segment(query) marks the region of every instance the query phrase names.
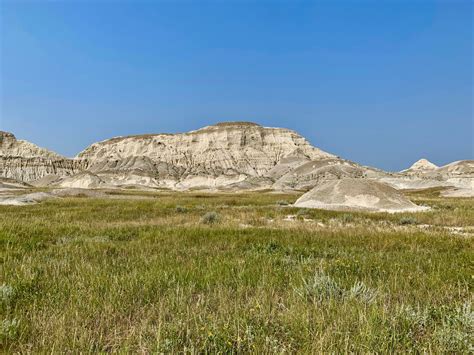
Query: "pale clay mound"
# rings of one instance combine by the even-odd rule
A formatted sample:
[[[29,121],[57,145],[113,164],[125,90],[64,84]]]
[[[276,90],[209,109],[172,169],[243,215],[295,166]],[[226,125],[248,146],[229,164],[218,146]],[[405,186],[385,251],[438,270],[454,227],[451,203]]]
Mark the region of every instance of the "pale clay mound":
[[[37,203],[49,199],[56,197],[49,193],[39,192],[34,192],[36,193],[31,193],[19,195],[8,196],[0,196],[0,205],[7,205],[18,206],[29,205]]]
[[[47,200],[59,198],[74,197],[89,197],[93,198],[100,197],[114,198],[114,196],[108,195],[102,191],[76,188],[62,188],[44,192],[36,192],[32,193],[27,190],[22,194],[13,193],[11,191],[0,191],[0,205],[21,206],[35,204]]]
[[[426,207],[418,206],[407,199],[402,193],[387,185],[373,180],[361,179],[343,179],[324,182],[302,196],[295,203],[296,207],[325,209],[334,210],[354,210],[369,211],[392,212],[411,212],[428,210]]]
[[[99,188],[104,186],[104,181],[97,176],[88,172],[82,172],[75,175],[63,178],[58,182],[54,185],[65,188],[74,188],[85,189],[90,188],[88,189]]]
[[[461,160],[439,167],[430,166],[424,169],[422,168],[423,164],[416,169],[411,168],[390,176],[381,178],[380,180],[398,189],[422,189],[434,187],[452,187],[464,190],[463,195],[470,195],[469,189],[474,191],[474,160]]]
[[[352,162],[340,159],[324,159],[316,161],[307,161],[299,165],[292,166],[292,168],[282,176],[276,180],[273,188],[277,190],[309,190],[325,181],[332,180],[336,180],[346,178],[381,178],[389,175],[379,170],[362,166]]]
[[[408,169],[404,170],[404,172],[415,171],[427,171],[434,170],[438,168],[438,166],[432,163],[426,159],[422,158],[416,162]]]
[[[446,180],[426,179],[417,177],[398,176],[387,176],[376,180],[383,183],[384,183],[396,189],[401,190],[419,190],[432,188],[437,187],[450,187],[454,186],[453,182],[449,182]]]
[[[433,172],[441,176],[457,177],[466,176],[474,177],[474,160],[459,160],[461,161],[456,161],[448,164],[437,169]]]

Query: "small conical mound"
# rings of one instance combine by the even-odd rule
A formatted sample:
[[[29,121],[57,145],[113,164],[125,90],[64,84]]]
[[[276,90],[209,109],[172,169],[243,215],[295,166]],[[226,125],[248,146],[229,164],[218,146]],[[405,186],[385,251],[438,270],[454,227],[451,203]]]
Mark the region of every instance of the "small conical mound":
[[[94,174],[87,172],[82,172],[65,178],[56,185],[65,188],[83,188],[88,189],[93,188],[97,188],[101,187],[104,183],[104,181]]]
[[[416,162],[408,169],[406,170],[413,171],[427,171],[434,170],[438,168],[438,166],[432,163],[426,159],[421,159]]]
[[[317,186],[313,189],[305,194],[296,201],[295,206],[297,207],[326,209],[331,210],[350,210],[373,211],[399,212],[412,211],[421,211],[427,209],[416,205],[410,201],[399,191],[385,184],[373,180],[365,179],[342,179],[328,181]]]

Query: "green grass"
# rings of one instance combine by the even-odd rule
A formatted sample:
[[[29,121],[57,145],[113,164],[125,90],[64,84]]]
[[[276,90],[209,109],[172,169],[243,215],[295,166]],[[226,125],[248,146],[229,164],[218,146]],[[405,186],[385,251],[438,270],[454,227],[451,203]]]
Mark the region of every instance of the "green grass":
[[[473,352],[474,315],[473,311],[474,251],[471,234],[453,234],[447,227],[472,227],[474,219],[474,199],[443,199],[433,192],[408,194],[414,201],[432,206],[432,211],[425,213],[377,214],[299,209],[277,203],[281,201],[295,202],[297,195],[265,194],[217,194],[126,191],[123,195],[142,196],[147,199],[100,199],[78,198],[60,199],[25,207],[0,206],[0,232],[1,268],[0,293],[2,322],[0,330],[1,351],[10,352],[220,352],[227,353],[266,352]],[[219,217],[207,224],[209,212],[214,212]],[[434,227],[420,228],[425,223]],[[294,214],[294,220],[284,220]]]

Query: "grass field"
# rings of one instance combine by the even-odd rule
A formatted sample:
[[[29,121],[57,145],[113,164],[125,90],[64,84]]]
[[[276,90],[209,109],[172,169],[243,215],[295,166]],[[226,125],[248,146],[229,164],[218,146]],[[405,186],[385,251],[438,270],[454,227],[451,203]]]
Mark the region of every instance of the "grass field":
[[[474,277],[474,199],[440,199],[436,189],[421,193],[409,193],[410,199],[433,207],[430,212],[397,214],[347,213],[298,209],[287,206],[299,196],[264,193],[232,194],[122,192],[109,199],[73,198],[52,200],[27,207],[0,206],[0,237],[1,267],[0,294],[2,322],[0,332],[1,350],[5,352],[202,352],[213,353],[348,352],[473,352],[474,314],[472,310]]]

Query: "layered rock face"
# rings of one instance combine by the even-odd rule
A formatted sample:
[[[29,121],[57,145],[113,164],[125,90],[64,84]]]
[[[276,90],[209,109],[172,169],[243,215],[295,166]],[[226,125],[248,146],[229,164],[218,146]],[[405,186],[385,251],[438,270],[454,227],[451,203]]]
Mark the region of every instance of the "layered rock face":
[[[290,159],[300,163],[336,157],[310,145],[305,139],[293,131],[279,128],[269,128],[247,122],[223,123],[182,134],[163,134],[120,137],[93,144],[78,155],[76,159],[90,172],[98,175],[107,182],[115,184],[140,184],[176,188],[217,187],[241,183],[249,178],[260,178],[268,184],[265,178],[271,170],[284,161]]]
[[[176,190],[199,189],[244,190],[248,189],[309,190],[327,181],[336,181],[344,179],[361,179],[382,181],[396,188],[424,188],[436,186],[454,186],[463,191],[454,191],[455,195],[474,192],[474,161],[459,161],[439,168],[425,160],[421,160],[408,169],[399,173],[389,173],[342,159],[312,146],[300,135],[290,129],[265,127],[249,122],[226,122],[179,134],[152,134],[114,138],[93,144],[72,160],[25,141],[17,140],[13,134],[0,131],[0,178],[9,178],[39,186],[53,186],[69,188],[147,187],[152,188],[167,188]]]
[[[22,140],[17,140],[13,134],[8,132],[0,131],[0,156],[5,157],[39,157],[53,159],[64,158],[59,155],[53,152],[43,148],[37,146],[29,142]]]
[[[31,182],[49,175],[65,176],[74,174],[77,169],[77,163],[70,159],[65,158],[55,153],[26,141],[21,140],[17,140],[13,134],[6,132],[0,131],[0,177],[9,178],[25,182]]]

